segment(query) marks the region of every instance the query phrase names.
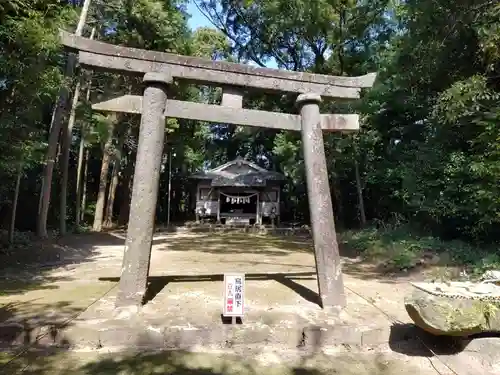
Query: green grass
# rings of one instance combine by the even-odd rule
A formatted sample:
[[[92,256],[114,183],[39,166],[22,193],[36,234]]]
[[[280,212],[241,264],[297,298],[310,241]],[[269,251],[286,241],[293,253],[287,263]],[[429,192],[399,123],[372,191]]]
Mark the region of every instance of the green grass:
[[[393,269],[406,270],[414,268],[418,265],[422,258],[434,254],[439,258],[439,265],[451,267],[463,267],[471,277],[478,276],[488,270],[495,269],[500,270],[500,249],[493,247],[488,248],[476,246],[462,241],[444,241],[434,237],[418,235],[404,227],[395,227],[391,228],[369,228],[359,231],[348,231],[341,234],[340,239],[345,246],[360,253],[364,259],[371,261],[379,261],[386,262]]]

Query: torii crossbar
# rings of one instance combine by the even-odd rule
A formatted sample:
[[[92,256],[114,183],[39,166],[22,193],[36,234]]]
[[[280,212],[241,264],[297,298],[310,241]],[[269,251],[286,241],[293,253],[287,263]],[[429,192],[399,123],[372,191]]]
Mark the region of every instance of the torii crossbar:
[[[358,99],[362,88],[371,88],[376,77],[375,73],[357,77],[341,77],[254,67],[245,65],[117,46],[76,36],[62,31],[60,36],[64,46],[77,54],[80,65],[92,69],[101,69],[129,74],[142,75],[145,85],[143,96],[128,95],[92,105],[95,110],[141,114],[141,121],[128,228],[116,307],[137,309],[141,306],[146,289],[149,269],[161,164],[165,132],[165,117],[169,117],[297,131],[301,131],[319,294],[322,307],[344,307],[346,303],[327,169],[322,131],[354,131],[359,129],[359,120],[357,115],[320,114],[319,105],[322,97]],[[289,92],[298,94],[296,102],[299,114],[276,113],[242,108],[244,89],[250,89],[279,92]],[[168,88],[175,79],[222,87],[223,92],[221,105],[212,105],[167,99]]]

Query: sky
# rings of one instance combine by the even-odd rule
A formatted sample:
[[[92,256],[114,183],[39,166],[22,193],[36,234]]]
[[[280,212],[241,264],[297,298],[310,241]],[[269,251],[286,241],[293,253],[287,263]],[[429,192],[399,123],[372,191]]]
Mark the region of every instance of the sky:
[[[192,0],[190,1],[187,7],[187,10],[191,17],[188,21],[188,26],[193,30],[194,30],[200,27],[213,27],[213,25],[198,9]],[[269,68],[277,68],[275,61],[271,61],[265,65]],[[258,65],[251,62],[250,61],[250,65],[256,66]]]
[[[211,27],[213,26],[209,20],[200,12],[196,6],[193,1],[190,1],[188,6],[187,8],[188,12],[191,16],[191,17],[188,22],[188,26],[193,30],[198,29],[196,28],[208,26]]]

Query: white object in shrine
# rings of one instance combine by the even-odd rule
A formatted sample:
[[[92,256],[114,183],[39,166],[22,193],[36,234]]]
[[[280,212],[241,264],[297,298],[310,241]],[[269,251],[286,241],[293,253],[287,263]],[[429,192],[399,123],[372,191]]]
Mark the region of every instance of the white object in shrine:
[[[243,317],[244,313],[244,294],[245,274],[224,274],[224,281],[223,316],[226,317]]]

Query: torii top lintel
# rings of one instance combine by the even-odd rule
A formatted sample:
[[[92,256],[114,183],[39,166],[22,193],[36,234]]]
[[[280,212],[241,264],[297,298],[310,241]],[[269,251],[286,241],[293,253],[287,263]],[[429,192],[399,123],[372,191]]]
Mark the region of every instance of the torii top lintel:
[[[362,88],[371,88],[376,78],[376,73],[370,73],[363,76],[353,77],[343,77],[301,72],[293,72],[276,69],[254,67],[249,65],[210,60],[199,58],[119,46],[92,40],[61,31],[60,36],[63,46],[79,53],[79,63],[83,66],[99,69],[111,70],[139,74],[151,72],[169,72],[174,78],[211,85],[227,85],[283,92],[306,93],[315,93],[325,97],[332,97],[350,99],[357,99]]]

